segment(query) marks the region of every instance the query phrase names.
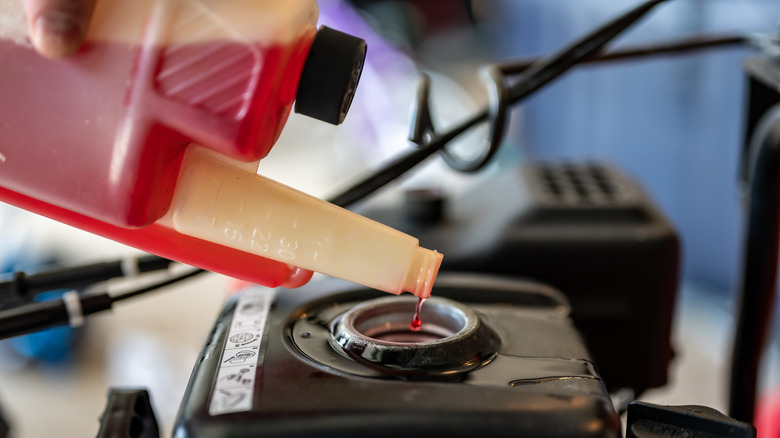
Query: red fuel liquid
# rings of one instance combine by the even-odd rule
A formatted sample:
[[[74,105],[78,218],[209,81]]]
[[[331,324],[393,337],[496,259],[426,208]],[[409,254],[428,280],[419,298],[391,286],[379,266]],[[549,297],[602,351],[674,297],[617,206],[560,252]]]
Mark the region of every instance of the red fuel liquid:
[[[64,60],[50,60],[39,55],[30,46],[0,38],[0,120],[0,200],[56,220],[168,258],[267,286],[287,285],[293,287],[306,283],[312,272],[184,235],[155,222],[167,213],[185,149],[195,141],[223,155],[246,162],[257,161],[269,152],[290,113],[301,71],[315,31],[313,27],[296,40],[283,44],[261,44],[223,40],[152,47],[126,42],[88,41],[80,52]]]
[[[44,59],[30,48],[0,39],[0,97],[13,104],[3,115],[0,127],[0,152],[3,156],[0,186],[120,227],[144,227],[158,220],[167,210],[177,178],[183,152],[189,143],[196,142],[227,156],[247,162],[259,160],[269,152],[289,114],[308,43],[309,37],[296,46],[249,47],[232,42],[214,42],[155,48],[144,48],[127,44],[90,42],[82,51],[65,61]]]
[[[427,298],[423,298],[419,297],[415,308],[415,312],[412,321],[410,325],[410,329],[416,332],[421,330],[422,322],[420,317],[421,311],[422,306],[426,299]]]

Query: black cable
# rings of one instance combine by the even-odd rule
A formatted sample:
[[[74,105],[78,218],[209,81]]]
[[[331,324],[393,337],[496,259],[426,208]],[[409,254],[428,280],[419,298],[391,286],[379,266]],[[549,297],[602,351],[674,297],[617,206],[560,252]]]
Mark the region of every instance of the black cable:
[[[64,299],[58,299],[28,304],[0,312],[0,339],[5,339],[42,330],[55,326],[69,324],[70,318]],[[83,294],[79,298],[83,316],[111,308],[113,300],[106,292]]]
[[[453,154],[445,146],[441,152],[445,163],[455,170],[463,172],[475,172],[487,165],[497,152],[503,139],[508,116],[507,106],[520,102],[581,62],[597,55],[605,45],[627,29],[658,4],[667,0],[650,0],[616,18],[549,57],[539,59],[522,71],[515,84],[508,88],[506,74],[500,67],[494,66],[486,69],[490,96],[488,108],[488,116],[491,134],[485,152],[475,159],[464,160]]]
[[[473,126],[487,118],[487,110],[483,110],[471,118],[425,145],[390,162],[364,179],[328,201],[333,204],[345,208],[369,195],[378,189],[402,175],[433,154],[437,152],[450,141]]]
[[[574,43],[553,55],[535,62],[521,73],[521,79],[510,90],[510,102],[515,103],[524,98],[564,73],[583,60],[591,57],[598,53],[605,45],[623,32],[658,4],[667,0],[649,0],[602,26]]]
[[[643,5],[584,38],[550,58],[506,62],[493,66],[506,75],[525,73],[527,79],[522,79],[511,88],[509,103],[516,104],[575,65],[633,59],[654,56],[677,54],[690,51],[735,45],[742,45],[752,42],[752,38],[740,35],[701,37],[692,37],[674,41],[627,48],[606,53],[598,54],[601,47],[629,25],[657,3]],[[488,120],[489,108],[484,108],[444,134],[437,136],[432,128],[427,91],[418,96],[418,103],[412,123],[415,130],[411,140],[422,147],[391,161],[330,200],[334,204],[346,207],[364,198],[406,172],[435,153],[445,150],[447,143],[477,124]],[[474,171],[481,165],[458,164],[449,153],[443,157],[458,170]],[[494,150],[484,155],[482,166],[494,154]],[[592,45],[594,36],[600,39],[600,45]],[[537,64],[536,73],[527,70]],[[423,141],[425,135],[432,137],[430,141]]]
[[[33,274],[27,274],[22,271],[15,272],[10,280],[0,282],[0,302],[15,302],[20,303],[29,301],[35,294],[55,289],[82,289],[94,283],[128,275],[125,269],[128,262],[135,264],[138,273],[145,273],[159,270],[168,269],[172,261],[154,255],[145,255],[134,259],[110,261],[74,266],[50,269]]]
[[[112,297],[114,302],[122,301],[131,298],[177,283],[208,271],[200,268],[193,268],[184,273],[171,276],[168,278],[147,286],[137,288]]]
[[[46,329],[55,326],[68,324],[74,316],[65,298],[37,303],[33,303],[0,312],[0,340]],[[92,291],[78,296],[78,305],[80,311],[77,317],[86,316],[105,310],[111,309],[113,303],[135,297],[187,279],[207,271],[196,268],[183,273],[171,276],[153,284],[145,286],[114,296],[109,295],[107,290]]]
[[[592,58],[610,41],[619,35],[658,4],[667,0],[648,0],[576,41],[569,46],[548,57],[536,61],[523,71],[518,81],[506,90],[508,94],[505,104],[511,105],[523,100],[585,59]],[[346,207],[362,199],[403,174],[436,152],[443,149],[451,140],[475,125],[488,119],[493,111],[486,107],[442,135],[436,136],[416,149],[389,163],[382,168],[331,199],[330,202],[341,207]],[[481,163],[460,163],[450,155],[449,161],[457,167],[471,172],[484,165],[496,150],[492,150],[480,157]],[[428,109],[418,107],[417,116],[429,121]],[[500,138],[500,134],[492,133],[493,140]],[[497,148],[496,141],[491,141],[491,148]]]
[[[627,60],[635,60],[639,58],[667,55],[683,54],[692,51],[697,51],[714,48],[722,48],[726,46],[738,46],[750,43],[752,38],[741,35],[722,35],[718,36],[697,36],[679,39],[672,41],[623,48],[581,60],[578,65],[596,64]],[[504,74],[517,74],[522,72],[540,59],[537,58],[505,62],[497,65]]]

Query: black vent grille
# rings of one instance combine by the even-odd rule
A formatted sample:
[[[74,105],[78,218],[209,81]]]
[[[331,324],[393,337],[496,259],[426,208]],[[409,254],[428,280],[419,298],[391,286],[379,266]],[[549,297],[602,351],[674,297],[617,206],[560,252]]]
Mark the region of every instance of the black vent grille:
[[[628,190],[623,178],[611,168],[600,164],[565,163],[545,164],[535,163],[534,167],[537,180],[537,188],[548,201],[559,202],[570,204],[611,205],[626,200],[629,196]]]

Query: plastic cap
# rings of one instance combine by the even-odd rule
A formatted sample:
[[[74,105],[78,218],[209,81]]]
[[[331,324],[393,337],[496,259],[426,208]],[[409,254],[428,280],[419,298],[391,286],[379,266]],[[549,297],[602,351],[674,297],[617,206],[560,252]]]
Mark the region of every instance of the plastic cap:
[[[313,41],[302,72],[296,97],[295,112],[305,115],[336,125],[342,123],[349,109],[361,75],[366,54],[367,46],[364,40],[336,30],[323,26],[319,30]]]

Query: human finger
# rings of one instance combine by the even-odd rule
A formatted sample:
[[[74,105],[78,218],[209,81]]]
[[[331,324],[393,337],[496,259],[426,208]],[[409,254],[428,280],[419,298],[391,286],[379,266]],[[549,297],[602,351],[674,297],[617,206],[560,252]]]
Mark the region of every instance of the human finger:
[[[67,56],[77,51],[81,46],[85,38],[90,19],[95,6],[96,0],[25,0],[25,8],[28,27],[33,45],[39,52],[45,56],[54,58]]]

